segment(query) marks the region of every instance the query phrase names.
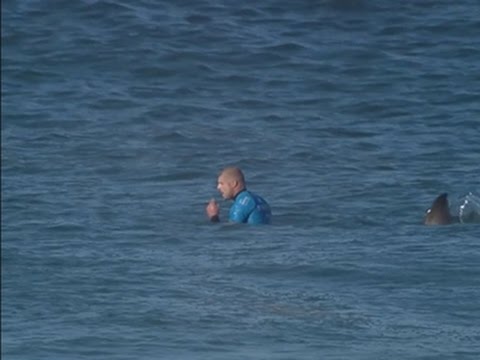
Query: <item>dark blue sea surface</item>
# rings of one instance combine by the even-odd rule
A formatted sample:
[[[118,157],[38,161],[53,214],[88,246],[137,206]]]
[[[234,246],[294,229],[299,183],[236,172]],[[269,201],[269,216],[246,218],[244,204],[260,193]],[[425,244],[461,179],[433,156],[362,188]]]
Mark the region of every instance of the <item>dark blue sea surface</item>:
[[[453,215],[480,211],[480,3],[476,0],[401,1],[319,0],[246,2],[202,0],[195,1],[9,0],[2,1],[2,135],[2,220],[1,355],[4,360],[79,359],[480,359],[480,221],[465,221],[447,226],[427,227],[422,224],[424,213],[438,194],[448,191]],[[249,188],[269,201],[273,212],[272,226],[249,226],[208,223],[203,209],[211,196],[221,200],[215,188],[218,172],[229,164],[243,168]],[[224,222],[230,204],[220,201]]]

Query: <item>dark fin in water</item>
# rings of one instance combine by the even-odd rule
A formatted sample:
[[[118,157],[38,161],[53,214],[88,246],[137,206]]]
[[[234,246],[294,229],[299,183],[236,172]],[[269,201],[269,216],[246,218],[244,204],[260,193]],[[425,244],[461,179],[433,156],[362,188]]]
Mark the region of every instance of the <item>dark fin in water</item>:
[[[447,197],[448,195],[447,193],[443,193],[436,198],[433,203],[430,209],[427,210],[424,221],[424,224],[429,225],[444,225],[453,223],[453,218],[450,213],[449,209],[449,205]]]

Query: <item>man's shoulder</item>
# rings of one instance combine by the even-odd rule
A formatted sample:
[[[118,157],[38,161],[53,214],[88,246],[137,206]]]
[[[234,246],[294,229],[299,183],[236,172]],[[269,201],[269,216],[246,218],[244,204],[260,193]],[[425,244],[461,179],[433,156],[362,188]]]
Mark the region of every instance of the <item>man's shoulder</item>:
[[[245,190],[240,193],[237,196],[235,200],[235,204],[237,204],[243,206],[247,205],[255,199],[255,194],[254,194],[247,190]]]
[[[257,205],[259,204],[263,204],[268,206],[268,202],[261,196],[256,193],[249,191],[245,190],[242,194],[239,195],[242,195],[241,199],[241,203],[246,204],[253,203]]]

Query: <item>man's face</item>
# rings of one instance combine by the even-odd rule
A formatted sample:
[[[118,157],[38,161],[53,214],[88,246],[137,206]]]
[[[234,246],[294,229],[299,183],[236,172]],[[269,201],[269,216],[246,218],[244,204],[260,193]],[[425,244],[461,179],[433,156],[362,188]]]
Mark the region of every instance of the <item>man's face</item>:
[[[219,175],[217,189],[221,194],[223,198],[228,200],[234,198],[235,192],[236,181],[230,178],[223,175]]]

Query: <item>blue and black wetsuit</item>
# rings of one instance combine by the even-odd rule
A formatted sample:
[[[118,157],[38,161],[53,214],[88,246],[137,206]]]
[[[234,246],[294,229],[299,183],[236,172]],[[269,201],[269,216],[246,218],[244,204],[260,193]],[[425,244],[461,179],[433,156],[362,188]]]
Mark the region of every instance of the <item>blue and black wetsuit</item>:
[[[229,220],[237,223],[260,224],[268,224],[271,220],[271,210],[269,205],[262,197],[244,189],[234,197],[234,203],[230,209],[229,216]]]

